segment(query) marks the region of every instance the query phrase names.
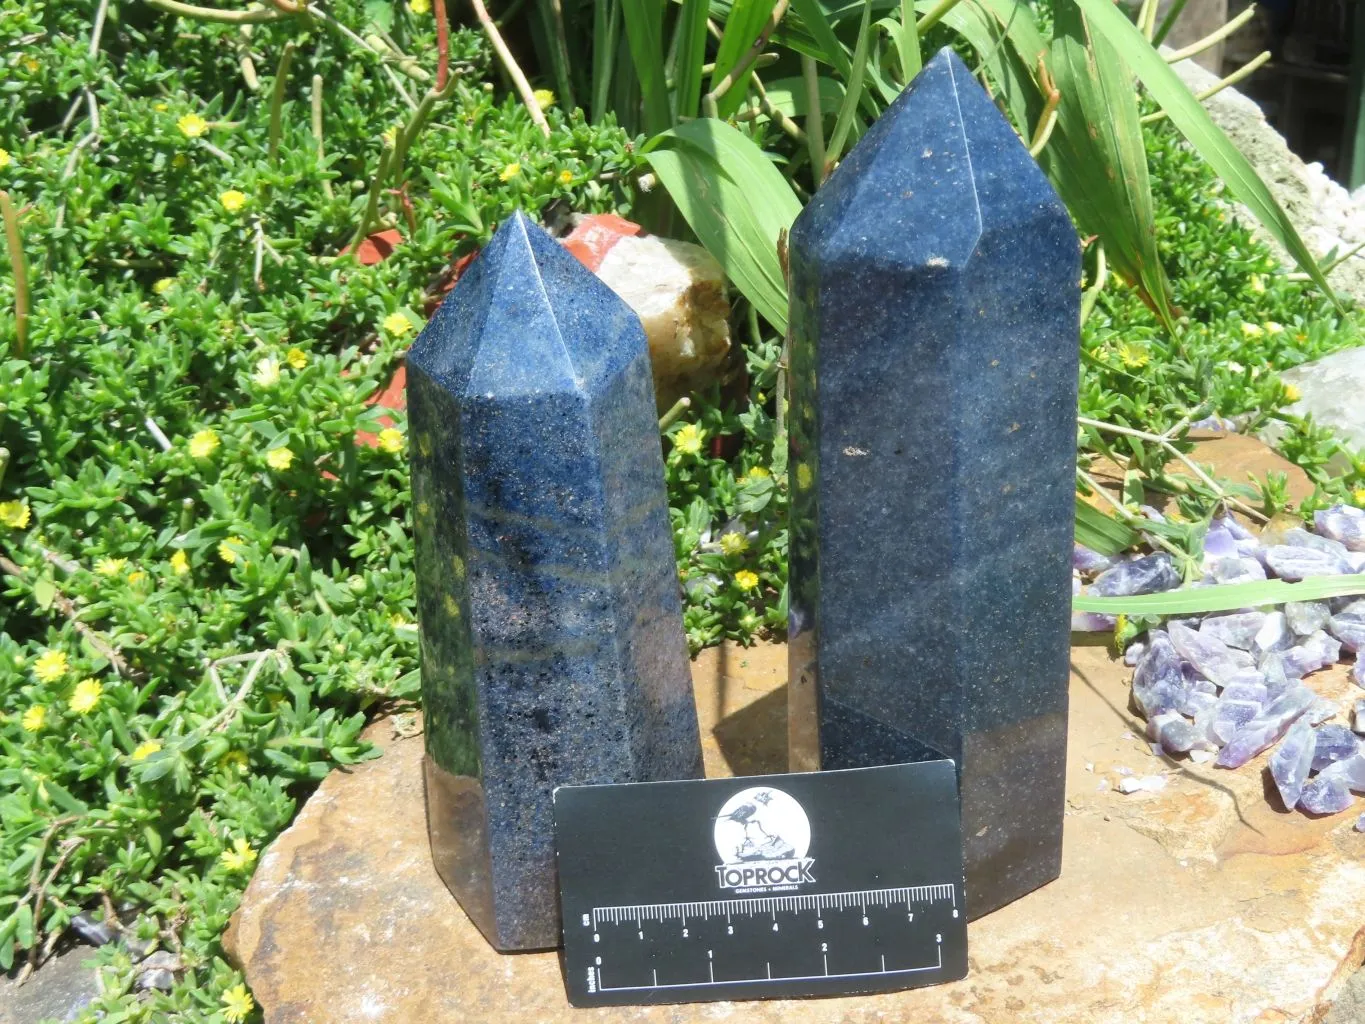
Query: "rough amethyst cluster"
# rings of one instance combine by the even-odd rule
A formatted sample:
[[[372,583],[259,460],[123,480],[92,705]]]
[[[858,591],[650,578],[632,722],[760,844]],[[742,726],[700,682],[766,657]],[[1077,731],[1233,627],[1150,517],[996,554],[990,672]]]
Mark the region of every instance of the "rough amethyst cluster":
[[[1365,792],[1365,757],[1358,734],[1365,735],[1365,698],[1345,703],[1321,697],[1302,680],[1348,656],[1354,658],[1349,677],[1365,689],[1365,596],[1356,595],[1173,619],[1133,641],[1125,652],[1125,663],[1134,667],[1133,702],[1146,719],[1153,752],[1236,768],[1273,747],[1268,767],[1286,808],[1317,814],[1334,813],[1352,805],[1352,792]],[[1259,536],[1228,515],[1214,519],[1204,534],[1201,587],[1277,578],[1289,581],[1365,572],[1365,510],[1339,505],[1315,514],[1314,529],[1269,527]],[[1075,592],[1119,596],[1153,593],[1178,586],[1178,571],[1164,552],[1117,562],[1078,548],[1073,561]],[[1101,615],[1087,618],[1087,628],[1112,628]]]

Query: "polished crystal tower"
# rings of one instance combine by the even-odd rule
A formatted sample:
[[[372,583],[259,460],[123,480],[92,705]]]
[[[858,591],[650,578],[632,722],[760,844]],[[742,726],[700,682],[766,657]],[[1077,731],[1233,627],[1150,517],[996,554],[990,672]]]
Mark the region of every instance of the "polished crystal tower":
[[[547,234],[519,214],[506,222],[439,308],[408,354],[408,398],[426,747],[425,774],[428,826],[436,868],[474,922],[499,951],[553,947],[559,943],[551,793],[558,785],[632,782],[700,777],[701,755],[682,621],[648,351],[637,315]]]
[[[946,48],[935,57],[858,143],[795,222],[791,235],[791,747],[793,768],[845,768],[949,756],[959,764],[969,913],[979,917],[1057,876],[1060,868],[1067,713],[1069,618],[1078,360],[1080,248],[1067,212],[1020,140],[958,57]]]

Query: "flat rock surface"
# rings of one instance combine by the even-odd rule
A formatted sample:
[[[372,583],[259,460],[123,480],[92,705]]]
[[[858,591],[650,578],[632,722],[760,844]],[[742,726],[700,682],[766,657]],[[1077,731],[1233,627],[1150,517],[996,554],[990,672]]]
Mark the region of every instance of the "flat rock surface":
[[[574,1011],[566,1003],[555,954],[499,955],[490,949],[442,885],[431,866],[423,817],[420,737],[398,737],[391,722],[377,722],[369,734],[387,750],[382,758],[329,776],[290,827],[264,855],[225,943],[241,966],[269,1024],[393,1022],[743,1021],[747,1024],[878,1021],[1125,1024],[1178,1021],[1184,1024],[1265,1024],[1321,1020],[1365,954],[1365,836],[1351,830],[1359,809],[1319,820],[1279,811],[1261,757],[1233,772],[1155,758],[1142,738],[1141,724],[1127,708],[1129,671],[1103,646],[1073,647],[1064,859],[1061,879],[970,926],[971,972],[964,981],[936,988],[857,998]],[[693,667],[709,775],[781,770],[785,757],[785,647],[762,645],[707,650]],[[1164,791],[1123,796],[1115,790],[1123,771],[1168,777]],[[1307,680],[1317,691],[1338,700],[1351,693],[1343,665]]]
[[[1317,425],[1331,430],[1338,438],[1357,451],[1365,450],[1365,364],[1365,347],[1339,351],[1282,372],[1281,379],[1298,389],[1301,397],[1285,411],[1297,416],[1311,416]],[[1262,433],[1265,438],[1274,444],[1286,431],[1281,421],[1272,421]],[[1338,454],[1329,461],[1328,469],[1337,472],[1349,471],[1350,463],[1344,456]]]

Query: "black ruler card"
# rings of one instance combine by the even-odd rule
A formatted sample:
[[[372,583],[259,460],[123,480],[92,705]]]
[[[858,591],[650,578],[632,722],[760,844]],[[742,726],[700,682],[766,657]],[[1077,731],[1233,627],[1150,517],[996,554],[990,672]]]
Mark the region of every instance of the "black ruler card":
[[[952,761],[941,760],[862,769],[724,779],[559,788],[554,797],[564,936],[563,964],[569,1001],[576,1006],[791,997],[884,991],[935,984],[964,977],[968,969],[958,788]]]

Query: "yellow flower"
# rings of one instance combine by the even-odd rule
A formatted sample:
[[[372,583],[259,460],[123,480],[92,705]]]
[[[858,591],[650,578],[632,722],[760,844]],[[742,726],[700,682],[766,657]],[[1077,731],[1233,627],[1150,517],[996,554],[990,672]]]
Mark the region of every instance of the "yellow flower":
[[[1292,384],[1285,384],[1284,389],[1285,399],[1290,402],[1296,402],[1300,400],[1302,396],[1300,389],[1296,386]]]
[[[1365,488],[1355,489],[1353,493],[1353,499],[1358,506],[1365,507]]]
[[[1277,322],[1270,321],[1263,324],[1264,329],[1268,334],[1275,335],[1284,332],[1284,327]]]
[[[34,673],[41,682],[48,683],[56,681],[66,674],[68,667],[67,655],[63,651],[47,650],[35,660],[34,667]]]
[[[802,490],[808,489],[811,485],[813,481],[813,474],[808,464],[804,463],[799,463],[797,467],[797,471],[796,475],[798,488]]]
[[[129,585],[137,585],[146,579],[146,573],[140,570],[137,570],[130,573],[127,578]]]
[[[772,475],[765,467],[759,466],[755,466],[750,469],[737,480],[738,483],[743,484],[751,482],[755,480],[768,478]]]
[[[237,536],[230,536],[218,545],[217,552],[220,559],[227,564],[233,564],[237,562],[240,556],[239,549],[245,543],[243,539]]]
[[[176,575],[184,575],[190,572],[190,566],[188,558],[186,554],[183,550],[176,550],[170,558],[170,564],[173,571]]]
[[[559,173],[558,178],[559,183],[563,185],[568,185],[572,183],[573,179],[573,175],[571,171],[566,168]]]
[[[189,451],[192,457],[198,459],[204,459],[210,456],[220,445],[219,436],[211,428],[196,432],[189,441]]]
[[[166,112],[168,109],[168,104],[164,102],[158,102],[153,105],[153,109],[158,112]]]
[[[95,567],[95,572],[103,576],[112,577],[120,574],[127,565],[127,559],[121,558],[104,558],[96,562]]]
[[[161,295],[167,291],[176,283],[176,279],[172,277],[163,277],[155,282],[152,287],[154,294]]]
[[[17,500],[0,502],[0,523],[13,529],[24,529],[29,524],[31,516],[29,507],[25,502]]]
[[[396,145],[397,126],[392,126],[381,132],[381,138],[386,148],[392,148]]]
[[[103,692],[102,685],[92,677],[79,681],[68,702],[71,710],[82,715],[88,714],[98,706]]]
[[[135,762],[139,762],[156,753],[162,749],[161,743],[156,740],[146,740],[137,746],[131,754],[131,760]]]
[[[412,330],[412,323],[407,316],[399,312],[395,312],[386,316],[382,322],[383,329],[388,333],[396,337],[402,337]]]
[[[500,181],[507,182],[521,173],[521,166],[519,162],[513,162],[506,165],[499,174]]]
[[[756,573],[749,570],[740,570],[734,574],[734,581],[739,588],[744,591],[749,591],[755,589],[759,584],[759,578]]]
[[[177,126],[182,133],[190,138],[196,138],[204,134],[208,128],[208,123],[198,114],[191,113],[183,116],[177,121]]]
[[[1250,338],[1259,336],[1264,333],[1262,328],[1258,325],[1244,321],[1241,326],[1241,331],[1245,336]]]
[[[424,15],[430,12],[431,8],[431,4],[430,0],[409,0],[409,10],[415,15]]]
[[[291,449],[287,447],[278,447],[270,450],[266,456],[266,462],[273,470],[282,471],[289,469],[295,456]]]
[[[232,1024],[239,1024],[249,1016],[255,1007],[252,997],[247,991],[244,985],[240,984],[223,993],[222,1000],[224,1008],[223,1013],[225,1019]]]
[[[1252,274],[1250,278],[1250,287],[1253,292],[1258,293],[1264,293],[1265,289],[1265,285],[1262,277],[1258,274]]]
[[[1122,364],[1126,367],[1136,369],[1146,365],[1149,360],[1148,352],[1142,346],[1126,342],[1120,342],[1117,347],[1117,353]]]
[[[271,389],[279,383],[280,377],[280,365],[278,361],[269,357],[264,357],[257,362],[252,378],[257,385],[265,389]]]
[[[43,728],[46,718],[46,708],[41,705],[32,705],[25,711],[21,719],[22,728],[28,732],[37,732]]]
[[[231,213],[237,212],[245,205],[247,198],[245,194],[235,189],[230,189],[221,193],[219,197],[220,202],[224,209]]]
[[[556,96],[551,90],[545,89],[538,89],[533,91],[533,96],[536,102],[542,109],[554,105],[556,101]]]
[[[30,55],[22,58],[22,62],[26,70],[32,73],[36,73],[42,65],[35,57]]]
[[[221,852],[220,859],[231,871],[239,871],[245,869],[257,860],[257,855],[246,840],[242,838],[234,840],[232,848]]]
[[[10,154],[7,150],[0,148],[0,168],[7,167],[12,162],[12,158]]]
[[[673,437],[674,450],[680,453],[695,455],[700,453],[704,438],[704,432],[695,424],[684,424]]]
[[[749,548],[749,540],[743,533],[735,532],[722,534],[720,541],[720,547],[724,555],[731,556],[741,554]]]
[[[395,428],[390,427],[381,430],[378,436],[379,447],[385,452],[391,454],[397,454],[403,450],[405,441],[402,432]]]
[[[227,771],[232,771],[239,775],[244,775],[248,767],[248,760],[246,754],[240,750],[230,750],[218,759],[218,768]]]
[[[1128,628],[1128,617],[1121,613],[1115,617],[1114,632],[1116,636],[1121,635]]]
[[[289,366],[295,370],[301,370],[307,366],[308,360],[308,356],[304,351],[296,347],[292,347],[286,352],[285,359]]]

